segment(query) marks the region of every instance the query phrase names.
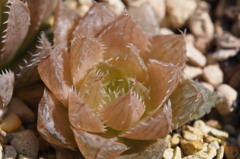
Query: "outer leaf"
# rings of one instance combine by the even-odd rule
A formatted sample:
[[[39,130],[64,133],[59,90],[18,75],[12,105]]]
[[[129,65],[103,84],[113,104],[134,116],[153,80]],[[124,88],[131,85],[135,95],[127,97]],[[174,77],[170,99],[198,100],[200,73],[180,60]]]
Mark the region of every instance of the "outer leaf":
[[[9,0],[10,6],[9,17],[8,17],[6,33],[4,36],[3,44],[3,48],[1,51],[0,63],[0,67],[2,67],[12,60],[17,51],[22,43],[22,42],[26,36],[29,28],[30,22],[30,14],[27,5],[22,2],[18,0]]]
[[[170,97],[170,98],[172,102],[172,109],[173,123],[172,128],[175,129],[181,126],[191,119],[192,115],[198,110],[203,103],[204,101],[204,94],[194,82],[190,80],[185,80],[180,83],[179,84],[173,93]]]
[[[116,157],[126,150],[127,148],[124,144],[114,141],[111,139],[104,138],[94,134],[89,133],[79,130],[77,130],[73,128],[75,139],[79,148],[79,149],[85,158],[94,159],[111,159]]]
[[[151,140],[166,136],[171,130],[172,116],[171,104],[169,103],[162,108],[158,110],[154,113],[149,115],[141,120],[135,125],[131,128],[125,132],[124,132],[119,136],[121,137],[130,138],[128,139],[147,140]]]
[[[64,3],[59,0],[58,1],[57,8],[55,13],[54,32],[54,45],[56,46],[61,43],[63,42],[68,46],[72,37],[72,32],[77,24],[80,18],[80,16],[78,16],[76,12],[67,7]]]
[[[145,54],[148,50],[149,44],[149,40],[147,35],[136,22],[134,22],[132,18],[128,15],[124,14],[122,14],[107,26],[99,36],[106,43],[108,48],[115,48],[120,50],[124,52],[126,50],[126,46],[130,44],[133,44],[139,50],[141,55]],[[109,57],[108,55],[105,56]],[[113,52],[108,52],[111,53]]]
[[[174,65],[170,63],[166,63],[151,59],[150,58],[148,68],[150,91],[151,102],[151,106],[148,111],[154,110],[155,109],[161,106],[165,102],[176,87],[179,81],[180,77],[180,73],[178,69]]]
[[[129,127],[134,125],[141,117],[143,114],[145,110],[145,106],[140,99],[139,99],[135,96],[130,93],[132,92],[128,92],[128,93],[118,98],[111,102],[105,107],[101,113],[103,120],[107,124],[112,128],[116,130],[123,130],[129,128]]]
[[[80,130],[96,133],[101,133],[105,131],[103,123],[99,120],[96,114],[89,108],[87,104],[83,102],[80,98],[75,92],[71,92],[69,95],[69,106],[68,104],[69,112],[69,119],[71,124],[75,129]]]
[[[58,45],[58,46],[54,48],[49,56],[38,65],[38,71],[42,80],[55,96],[66,106],[67,106],[68,102],[67,103],[68,98],[68,94],[71,86],[72,86],[72,82],[70,74],[69,61],[69,57],[64,47],[64,45]]]
[[[154,36],[152,39],[152,45],[150,53],[148,58],[155,59],[163,62],[170,63],[171,63],[177,66],[181,71],[184,67],[186,62],[186,46],[185,41],[183,35],[157,35],[159,36]]]
[[[66,148],[74,149],[76,145],[70,126],[70,123],[69,123],[67,110],[51,93],[46,90],[45,90],[44,94],[40,102],[38,112],[38,130],[44,139],[45,139],[50,143],[61,147]]]
[[[16,78],[15,87],[21,87],[32,84],[40,79],[39,75],[37,71],[37,67],[40,62],[48,56],[51,51],[52,50],[51,45],[47,38],[46,38],[45,34],[42,34],[40,40],[38,48],[36,51],[36,54],[31,54],[30,57],[28,57],[22,61],[23,62],[19,65],[18,66],[19,68],[14,70],[16,74]]]
[[[83,79],[89,69],[90,69],[95,65],[101,61],[103,60],[103,56],[105,49],[104,45],[102,44],[100,40],[92,38],[81,37],[79,36],[75,38],[71,45],[70,52],[70,65],[73,82],[75,85]]]
[[[112,21],[114,20],[115,16],[113,12],[112,12],[108,9],[102,4],[98,3],[94,3],[90,9],[85,15],[79,22],[73,34],[75,39],[75,36],[81,35],[89,37],[94,37],[108,24]]]
[[[12,97],[14,85],[14,74],[10,71],[6,71],[1,74],[0,75],[0,108],[4,107],[8,105]]]

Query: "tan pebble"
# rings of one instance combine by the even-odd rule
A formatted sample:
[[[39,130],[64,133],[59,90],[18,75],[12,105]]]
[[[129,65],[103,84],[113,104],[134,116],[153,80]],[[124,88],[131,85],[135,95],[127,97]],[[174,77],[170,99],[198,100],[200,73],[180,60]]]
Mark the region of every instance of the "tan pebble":
[[[211,60],[219,61],[223,61],[227,59],[236,55],[237,55],[237,54],[239,50],[240,49],[221,49],[214,53],[209,55],[211,57],[207,57],[212,59]]]
[[[180,142],[181,137],[180,134],[175,134],[177,133],[173,134],[170,141],[171,141],[171,147],[177,146]]]
[[[4,154],[3,149],[1,143],[0,145],[0,159],[3,159]]]
[[[102,1],[107,3],[107,7],[111,10],[117,15],[121,14],[124,10],[125,6],[122,1],[118,0],[102,0]]]
[[[20,118],[23,122],[29,123],[33,123],[35,120],[35,115],[31,109],[21,100],[17,98],[12,98],[12,99],[9,105],[9,109],[8,113],[16,113]]]
[[[201,120],[196,120],[193,125],[194,128],[198,129],[204,133],[204,134],[208,134],[209,130],[206,124]]]
[[[199,67],[203,67],[205,66],[207,61],[205,56],[198,50],[193,46],[193,44],[188,43],[187,46],[187,57],[190,63],[194,65]]]
[[[200,9],[196,9],[191,15],[188,22],[189,26],[190,29],[193,34],[197,37],[205,37],[209,39],[212,39],[214,32],[214,26],[209,15],[206,11]]]
[[[216,142],[221,143],[221,139],[219,139],[210,135],[209,135],[205,138],[205,142],[210,143],[213,141],[218,141]]]
[[[161,35],[165,35],[174,34],[174,32],[168,28],[160,28],[159,32],[160,32]]]
[[[220,146],[220,148],[218,150],[216,159],[223,159],[224,155],[224,146]]]
[[[181,28],[186,22],[190,15],[194,10],[197,6],[197,1],[195,0],[167,0],[166,2],[166,6],[167,12],[168,17],[170,20],[172,27],[177,28]],[[189,5],[186,5],[187,4]]]
[[[210,45],[210,42],[211,40],[207,38],[203,37],[199,37],[197,38],[196,39],[194,45],[196,48],[204,54],[206,54]]]
[[[237,96],[237,91],[235,90],[230,86],[226,84],[223,84],[217,87],[217,91],[218,95],[222,97],[222,101],[216,105],[216,108],[221,115],[226,115],[233,111],[233,107],[232,106],[234,101],[236,100]]]
[[[12,146],[11,145],[7,145],[5,148],[5,149],[4,153],[5,151],[4,159],[16,159],[17,155],[16,149]]]
[[[185,38],[186,43],[194,44],[195,40],[195,37],[191,34],[187,34],[186,33]]]
[[[184,72],[187,78],[191,78],[192,79],[197,77],[201,75],[202,75],[203,72],[201,68],[197,67],[189,66],[187,65],[184,70]]]
[[[176,146],[174,150],[174,154],[173,159],[182,159],[182,154],[181,150],[179,146]]]
[[[8,132],[12,132],[16,130],[21,127],[22,123],[22,122],[18,116],[14,113],[11,113],[9,114],[5,117],[0,125],[0,128],[4,131]]]
[[[203,86],[204,87],[208,90],[212,92],[214,91],[214,87],[210,84],[206,82],[200,82]]]
[[[207,82],[214,86],[215,87],[216,87],[222,83],[223,81],[223,73],[219,66],[220,65],[215,64],[214,65],[210,65],[206,66],[203,70],[203,77],[206,81]]]
[[[221,129],[221,125],[220,125],[219,121],[211,119],[207,121],[206,121],[205,125],[206,123],[206,125],[214,128]]]
[[[172,159],[173,157],[174,151],[175,150],[171,148],[167,148],[167,150],[166,148],[163,154],[163,159]]]
[[[209,133],[216,137],[220,139],[225,139],[229,137],[228,133],[214,128],[208,127],[209,131]]]
[[[217,150],[219,149],[219,145],[217,141],[215,141],[211,142],[208,146],[207,155],[208,153],[209,157],[214,158],[217,154]]]
[[[38,140],[33,131],[29,130],[25,130],[17,133],[14,133],[13,136],[12,140],[10,141],[11,145],[15,147],[18,153],[34,158],[34,159],[37,158],[39,149],[39,144]]]
[[[205,135],[202,131],[191,126],[187,125],[185,128],[185,130],[189,130],[187,131],[191,132],[196,135],[202,138],[202,137],[206,136]]]
[[[18,159],[34,159],[32,157],[24,156],[26,155],[19,154],[19,155]]]
[[[182,139],[180,143],[182,149],[184,153],[184,154],[188,155],[192,155],[198,152],[203,149],[204,145],[202,141],[198,140],[189,141],[184,139]]]
[[[199,140],[203,139],[199,136],[189,131],[185,130],[183,130],[182,134],[183,132],[183,138],[190,141],[195,140]]]

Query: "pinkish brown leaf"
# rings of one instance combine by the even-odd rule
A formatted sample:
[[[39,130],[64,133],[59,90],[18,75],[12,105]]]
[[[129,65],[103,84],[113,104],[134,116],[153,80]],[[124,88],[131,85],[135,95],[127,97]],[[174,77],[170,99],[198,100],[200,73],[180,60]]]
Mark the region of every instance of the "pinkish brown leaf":
[[[32,84],[40,79],[39,75],[37,71],[37,67],[40,62],[48,56],[52,49],[52,48],[50,43],[45,35],[46,34],[42,34],[40,39],[38,49],[37,49],[35,54],[29,54],[31,55],[25,58],[27,59],[22,60],[20,64],[18,66],[14,71],[16,74],[16,78],[15,87],[21,87]]]
[[[3,71],[1,75],[0,73],[0,108],[4,107],[8,105],[12,97],[14,85],[14,74],[10,71],[5,71],[4,73]]]
[[[140,119],[143,114],[145,110],[145,106],[140,99],[139,99],[135,96],[130,93],[132,92],[128,92],[128,93],[112,101],[104,107],[103,111],[101,112],[102,120],[112,128],[116,130],[124,130],[132,126]]]
[[[110,48],[115,48],[119,50],[124,52],[129,44],[134,45],[139,50],[141,55],[147,52],[148,50],[149,44],[149,40],[147,35],[137,23],[133,21],[133,20],[130,16],[126,14],[123,14],[118,17],[105,28],[99,36],[101,38],[102,38],[104,43],[106,43],[107,47]]]
[[[79,22],[74,32],[73,31],[74,38],[79,35],[81,35],[89,37],[94,37],[108,24],[112,21],[114,20],[115,16],[113,12],[112,12],[108,9],[102,4],[98,3],[94,3],[90,9],[85,15]]]
[[[164,107],[158,110],[154,113],[150,115],[149,115],[141,120],[134,126],[125,132],[124,131],[121,135],[120,133],[120,137],[123,137],[131,139],[144,140],[151,140],[166,136],[171,130],[172,116],[171,104],[168,103],[167,105],[164,105]]]
[[[170,95],[174,90],[177,86],[178,83],[180,79],[180,72],[177,68],[177,67],[170,63],[166,63],[162,62],[152,59],[150,59],[149,62],[148,71],[150,83],[149,81],[150,88],[150,92],[151,104],[150,110],[153,110],[159,107],[167,100]]]
[[[18,0],[9,0],[9,7],[10,9],[8,15],[9,13],[8,21],[7,19],[7,24],[6,33],[3,38],[3,47],[1,51],[0,60],[0,67],[2,67],[12,60],[17,51],[22,43],[22,42],[26,36],[29,28],[30,22],[30,14],[27,5],[22,2]]]
[[[69,62],[69,57],[64,47],[64,45],[59,45],[53,49],[48,57],[41,62],[38,66],[38,71],[41,78],[44,82],[46,85],[56,97],[59,100],[66,106],[67,106],[68,101],[68,95],[71,85],[72,87],[72,82],[70,73]]]
[[[104,138],[100,136],[82,131],[81,130],[77,130],[73,128],[75,139],[79,148],[79,149],[84,156],[85,158],[94,159],[112,159],[116,157],[126,150],[127,148],[124,144],[117,142],[111,139]]]
[[[154,36],[152,39],[152,46],[150,50],[151,50],[148,58],[154,59],[167,63],[171,63],[177,66],[182,70],[184,68],[186,61],[186,46],[185,41],[183,35],[157,35],[159,36]]]
[[[81,130],[89,132],[97,133],[101,133],[105,132],[103,123],[99,120],[96,114],[89,108],[87,104],[83,102],[79,96],[74,92],[71,92],[69,95],[69,103],[68,107],[69,113],[69,119],[72,126],[77,130]]]
[[[77,24],[80,18],[80,16],[78,16],[76,12],[75,12],[69,8],[62,2],[59,0],[57,6],[57,10],[56,8],[55,13],[54,32],[54,45],[56,46],[61,43],[63,42],[67,45],[65,46],[69,46],[70,41],[72,37],[72,32]]]
[[[68,118],[68,114],[67,110],[51,93],[46,90],[45,90],[44,94],[40,102],[38,110],[38,130],[44,139],[45,139],[50,143],[64,148],[75,149],[76,145],[73,134],[71,130],[70,125]]]
[[[75,85],[83,79],[89,69],[90,69],[99,62],[103,60],[103,56],[105,49],[104,45],[103,45],[99,39],[89,38],[78,36],[73,41],[71,45],[70,52],[70,65],[73,82]]]
[[[199,108],[203,103],[204,101],[203,96],[204,98],[204,92],[201,92],[197,85],[193,81],[189,80],[185,80],[179,83],[179,84],[173,93],[170,97],[172,102],[172,106],[173,122],[172,128],[175,129],[181,126],[191,119],[191,117]]]

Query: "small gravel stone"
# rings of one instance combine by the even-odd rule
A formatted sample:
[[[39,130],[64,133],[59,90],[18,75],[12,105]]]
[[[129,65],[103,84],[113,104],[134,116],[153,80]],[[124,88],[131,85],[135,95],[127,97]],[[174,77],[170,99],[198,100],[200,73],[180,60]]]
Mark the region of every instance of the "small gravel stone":
[[[216,65],[210,65],[206,66],[203,70],[203,77],[206,81],[207,82],[214,86],[215,87],[222,83],[223,81],[223,73],[219,66],[220,65],[214,64]]]
[[[181,150],[179,146],[176,146],[174,150],[174,154],[173,159],[182,159],[182,154]]]
[[[198,152],[203,149],[204,145],[202,141],[198,140],[194,140],[190,141],[183,139],[182,138],[180,144],[182,149],[184,153],[184,154],[188,155],[192,155]]]
[[[191,78],[192,79],[197,77],[201,75],[202,75],[203,71],[201,68],[197,67],[189,66],[187,65],[184,70],[184,72],[187,78]]]
[[[201,140],[202,138],[195,134],[189,131],[185,130],[183,130],[182,134],[183,132],[183,137],[184,139],[192,141],[193,140]]]
[[[216,108],[221,115],[226,115],[233,111],[233,107],[232,106],[234,102],[237,98],[237,94],[236,90],[235,90],[230,86],[226,84],[224,84],[220,85],[217,89],[217,91],[218,95],[222,97],[223,101],[217,104],[216,107]]]
[[[210,143],[214,141],[218,141],[216,142],[221,143],[221,139],[219,139],[210,135],[209,135],[205,138],[205,142]]]
[[[193,46],[194,45],[189,43],[186,47],[187,47],[187,56],[189,60],[190,63],[194,65],[199,67],[203,67],[205,66],[207,61],[205,56],[198,50]]]
[[[20,153],[18,159],[34,159],[31,157],[25,156],[21,154]]]
[[[117,15],[121,14],[124,10],[125,6],[121,0],[102,0],[102,1],[107,3],[107,7],[115,13],[117,14],[115,15]]]
[[[227,60],[227,59],[236,55],[237,55],[237,54],[239,50],[240,49],[221,49],[214,53],[209,55],[208,58],[210,58],[210,61],[214,60],[216,61],[220,61]]]
[[[170,141],[171,141],[171,147],[173,147],[177,146],[180,142],[181,136],[180,135],[175,133],[176,134],[173,134]]]
[[[220,148],[218,150],[216,159],[223,159],[224,155],[224,146],[220,146]]]
[[[18,153],[34,158],[34,159],[37,158],[38,153],[39,149],[39,143],[37,138],[33,132],[34,131],[28,130],[23,130],[25,131],[18,132],[13,134],[13,137],[11,141],[10,140],[11,145],[15,147]]]
[[[160,28],[159,32],[160,32],[161,35],[166,35],[173,34],[175,33],[171,30],[167,28]]]
[[[11,113],[9,114],[5,117],[0,125],[0,128],[4,131],[8,132],[12,132],[16,130],[21,127],[22,123],[22,122],[19,118],[15,113]]]
[[[174,154],[174,149],[170,148],[168,148],[164,151],[163,155],[163,159],[172,159]]]
[[[8,145],[5,147],[5,152],[4,159],[16,159],[17,155],[16,149],[12,146]]]
[[[214,91],[214,87],[210,84],[206,82],[200,82],[205,88],[212,92]]]

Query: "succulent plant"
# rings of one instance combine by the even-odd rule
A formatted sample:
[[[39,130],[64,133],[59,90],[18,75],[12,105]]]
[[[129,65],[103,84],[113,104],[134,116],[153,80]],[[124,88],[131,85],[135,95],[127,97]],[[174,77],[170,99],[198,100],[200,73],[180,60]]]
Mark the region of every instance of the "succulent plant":
[[[102,4],[95,3],[87,13],[81,18],[72,10],[59,1],[55,15],[54,36],[54,46],[47,58],[42,61],[38,66],[38,70],[41,78],[47,87],[41,100],[39,105],[38,118],[38,130],[43,137],[49,142],[57,147],[75,150],[79,149],[85,158],[92,158],[96,159],[105,158],[114,158],[120,155],[129,154],[134,146],[142,145],[148,141],[154,141],[165,136],[173,129],[177,128],[190,120],[192,115],[197,112],[204,101],[204,92],[200,90],[197,84],[190,80],[182,80],[182,74],[186,59],[186,53],[184,35],[164,35],[148,36],[136,22],[126,13],[116,16]]]

